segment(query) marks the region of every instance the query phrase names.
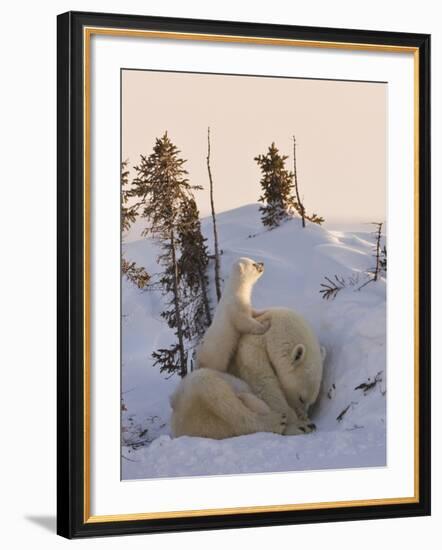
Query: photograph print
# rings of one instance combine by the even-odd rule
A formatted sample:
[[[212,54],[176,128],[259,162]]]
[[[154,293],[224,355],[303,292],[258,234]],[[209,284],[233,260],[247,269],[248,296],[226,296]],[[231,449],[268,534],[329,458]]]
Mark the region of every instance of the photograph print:
[[[386,426],[387,419],[386,310],[387,274],[387,82],[378,82],[139,70],[121,69],[121,476],[122,480],[284,472],[331,469],[385,467],[387,463]]]

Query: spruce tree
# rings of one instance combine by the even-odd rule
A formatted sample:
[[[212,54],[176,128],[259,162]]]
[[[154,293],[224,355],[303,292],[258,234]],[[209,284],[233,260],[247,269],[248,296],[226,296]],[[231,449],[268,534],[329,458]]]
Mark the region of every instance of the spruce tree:
[[[135,221],[137,216],[137,204],[133,204],[129,205],[129,200],[133,195],[129,179],[128,160],[121,162],[121,227],[123,232],[128,230]],[[141,289],[145,288],[149,283],[151,277],[143,266],[139,266],[134,262],[127,261],[122,254],[121,261],[121,273],[131,282]]]
[[[193,303],[194,314],[192,317],[192,323],[195,327],[192,335],[200,337],[204,334],[206,327],[210,325],[211,321],[211,314],[208,293],[208,278],[206,273],[209,261],[208,252],[205,239],[202,234],[199,213],[195,200],[191,195],[181,205],[178,221],[178,239],[180,251],[179,268],[184,283],[191,292]]]
[[[285,162],[289,157],[281,154],[273,142],[265,155],[260,155],[254,158],[261,170],[262,174],[260,182],[263,192],[259,199],[264,205],[259,208],[263,225],[267,227],[272,228],[279,226],[283,221],[289,217],[294,205],[294,198],[292,193],[293,187],[293,174],[285,168]]]
[[[151,278],[150,276],[144,267],[138,265],[134,262],[127,261],[123,256],[121,260],[121,270],[122,274],[124,274],[126,278],[140,289],[143,289],[147,287]]]
[[[204,294],[207,299],[205,270],[208,260],[199,222],[197,210],[192,191],[200,188],[189,183],[184,165],[185,161],[179,156],[180,152],[166,133],[156,140],[152,154],[147,157],[142,155],[139,165],[135,167],[137,175],[133,183],[136,195],[139,199],[141,217],[146,219],[147,223],[142,235],[154,237],[162,251],[157,260],[164,269],[159,280],[166,303],[166,308],[161,314],[170,328],[174,330],[176,341],[171,347],[156,350],[152,355],[160,370],[185,376],[188,364],[190,344],[196,335],[201,334],[202,314],[211,316],[208,301],[205,307]],[[203,322],[207,327],[207,319]]]
[[[134,196],[129,179],[128,161],[126,160],[121,163],[121,225],[122,231],[127,231],[135,221],[137,216],[137,210],[139,205],[135,203],[129,204],[130,198]]]
[[[189,194],[181,203],[175,226],[176,234],[176,241],[178,284],[180,300],[180,316],[186,363],[183,367],[179,353],[179,342],[171,347],[157,350],[153,353],[155,364],[160,366],[160,371],[172,374],[176,372],[182,377],[186,374],[193,363],[193,352],[206,329],[211,324],[211,315],[207,289],[209,284],[206,272],[208,261],[207,248],[205,244],[206,239],[202,235],[198,209],[194,198]],[[170,328],[177,329],[177,320],[174,311],[173,267],[169,265],[161,277],[160,281],[163,289],[168,297],[167,307],[161,314]]]

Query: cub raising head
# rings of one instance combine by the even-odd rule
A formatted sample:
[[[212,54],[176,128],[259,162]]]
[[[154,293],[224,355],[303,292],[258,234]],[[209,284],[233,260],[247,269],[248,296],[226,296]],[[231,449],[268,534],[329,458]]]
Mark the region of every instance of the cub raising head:
[[[257,262],[248,258],[240,258],[233,264],[231,274],[223,290],[221,299],[216,308],[214,317],[197,349],[196,356],[196,363],[198,368],[209,368],[220,371],[226,371],[229,363],[235,352],[240,334],[264,334],[270,326],[269,320],[262,323],[253,318],[260,313],[254,311],[251,304],[251,297],[253,286],[263,273],[264,267],[263,262]]]
[[[236,276],[244,282],[249,282],[253,284],[255,282],[261,277],[264,271],[264,262],[257,262],[249,258],[245,257],[240,257],[235,263],[232,270],[232,275]]]

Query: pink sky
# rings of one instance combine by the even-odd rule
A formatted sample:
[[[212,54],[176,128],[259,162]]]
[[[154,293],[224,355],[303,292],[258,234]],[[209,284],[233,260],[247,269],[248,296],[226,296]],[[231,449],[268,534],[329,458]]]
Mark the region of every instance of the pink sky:
[[[363,222],[376,220],[384,221],[386,216],[386,135],[387,84],[371,83],[177,73],[125,70],[122,74],[122,157],[133,165],[138,162],[140,154],[150,155],[156,138],[167,131],[185,159],[190,181],[205,188],[196,195],[202,217],[210,212],[206,162],[207,146],[207,127],[211,126],[212,144],[212,171],[214,180],[216,209],[220,212],[258,201],[260,172],[253,157],[265,152],[273,140],[282,153],[290,155],[286,166],[292,171],[292,136],[296,135],[298,180],[307,211],[314,211],[330,221]]]

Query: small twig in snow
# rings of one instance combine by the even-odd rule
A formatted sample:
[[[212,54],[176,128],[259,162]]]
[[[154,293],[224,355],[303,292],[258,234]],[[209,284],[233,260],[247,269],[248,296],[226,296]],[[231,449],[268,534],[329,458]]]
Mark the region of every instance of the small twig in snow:
[[[356,390],[362,389],[364,394],[365,395],[379,383],[383,380],[382,379],[381,375],[383,371],[379,371],[376,375],[372,382],[370,378],[368,378],[367,382],[362,383],[353,389]]]
[[[357,402],[353,402],[353,401],[342,411],[341,412],[336,419],[339,422],[341,422],[343,418],[348,411],[352,405],[357,405]]]
[[[129,458],[124,455],[121,455],[121,457],[131,462],[141,462],[138,460],[134,460]]]
[[[322,299],[334,299],[339,291],[346,287],[344,277],[338,277],[338,275],[334,275],[335,281],[331,280],[330,278],[326,276],[324,278],[329,284],[320,283],[320,286],[324,288],[319,291],[322,295]]]
[[[345,431],[351,431],[359,429],[363,429],[365,427],[361,425],[354,424],[353,427],[345,429],[347,430]]]

